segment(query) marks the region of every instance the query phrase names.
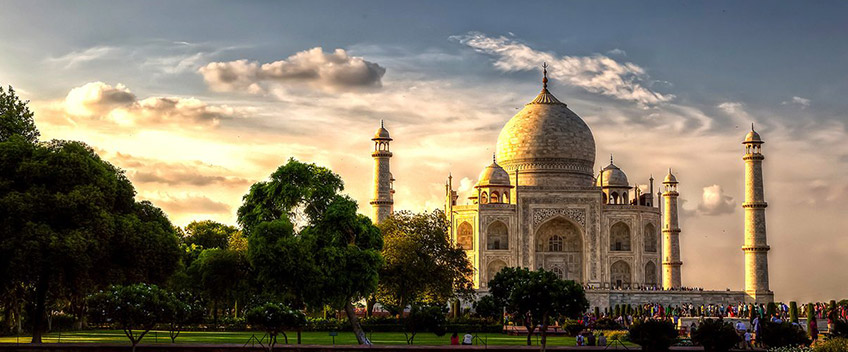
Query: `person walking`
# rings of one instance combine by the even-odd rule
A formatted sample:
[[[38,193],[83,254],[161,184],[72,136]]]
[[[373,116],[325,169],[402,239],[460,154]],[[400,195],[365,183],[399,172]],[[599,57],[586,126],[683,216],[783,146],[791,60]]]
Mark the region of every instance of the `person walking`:
[[[745,334],[744,335],[744,344],[743,349],[749,349],[753,350],[754,349],[752,343],[752,337],[751,330],[746,330]]]

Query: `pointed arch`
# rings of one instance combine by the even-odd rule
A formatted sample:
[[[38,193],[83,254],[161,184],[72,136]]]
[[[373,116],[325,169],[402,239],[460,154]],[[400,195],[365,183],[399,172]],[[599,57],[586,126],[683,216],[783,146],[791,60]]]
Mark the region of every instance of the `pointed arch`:
[[[487,204],[489,199],[488,198],[488,193],[485,191],[483,191],[480,196],[479,203],[482,204]]]
[[[496,191],[492,191],[491,194],[490,198],[490,203],[499,203],[500,201],[500,197],[498,192]]]
[[[612,264],[610,268],[610,273],[611,283],[613,287],[618,288],[629,288],[632,281],[631,267],[628,263],[623,260],[619,260]]]
[[[649,223],[645,225],[644,232],[644,251],[650,253],[656,253],[658,248],[658,237],[656,231],[656,229],[653,224]]]
[[[473,250],[473,228],[471,224],[465,221],[459,225],[457,229],[456,242],[457,246],[465,250]]]
[[[631,251],[631,240],[630,229],[628,225],[623,222],[618,222],[611,226],[610,231],[610,251]]]
[[[645,285],[650,286],[657,286],[657,265],[652,261],[650,261],[645,264]]]
[[[495,275],[508,265],[504,261],[497,259],[495,260],[491,261],[487,266],[487,282],[492,280],[495,276]]]
[[[560,266],[564,278],[581,282],[583,275],[583,235],[579,227],[569,220],[561,216],[558,216],[544,222],[535,232],[535,238],[536,252],[542,255],[546,258],[554,259],[556,262],[565,264],[565,266]]]
[[[487,227],[486,233],[487,249],[492,250],[502,250],[509,249],[509,233],[507,225],[500,221],[494,221]]]

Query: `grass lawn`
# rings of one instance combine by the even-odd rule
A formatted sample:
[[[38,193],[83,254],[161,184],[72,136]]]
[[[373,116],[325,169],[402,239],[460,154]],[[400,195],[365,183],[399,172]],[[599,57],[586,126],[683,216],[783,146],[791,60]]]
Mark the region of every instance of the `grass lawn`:
[[[45,343],[130,343],[121,330],[85,330],[69,332],[45,334],[43,339]],[[236,344],[245,344],[255,333],[257,338],[261,339],[264,333],[247,331],[233,332],[183,331],[177,339],[177,343]],[[491,345],[525,345],[527,336],[512,336],[501,334],[479,334],[479,338],[484,342]],[[391,345],[401,345],[406,344],[404,333],[376,332],[369,336],[374,344]],[[451,335],[437,336],[431,333],[418,333],[415,338],[415,345],[449,345]],[[327,332],[302,332],[302,344],[320,344],[329,345],[334,342]],[[152,331],[140,342],[145,344],[158,343],[170,343],[167,331]],[[562,345],[575,346],[575,337],[548,336],[548,345],[553,346]],[[352,332],[339,332],[335,339],[335,344],[355,344],[356,340]],[[0,338],[0,343],[29,343],[30,336],[7,336]],[[289,343],[296,344],[296,332],[288,332]],[[283,335],[278,335],[278,343],[284,343]],[[538,345],[538,338],[533,336],[533,345]],[[475,340],[475,344],[481,344],[480,341]]]

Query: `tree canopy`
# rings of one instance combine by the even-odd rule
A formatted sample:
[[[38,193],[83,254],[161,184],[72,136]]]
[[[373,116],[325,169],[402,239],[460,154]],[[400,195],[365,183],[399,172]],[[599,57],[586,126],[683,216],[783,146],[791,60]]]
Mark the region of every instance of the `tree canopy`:
[[[414,214],[409,212],[399,212],[384,220],[379,226],[383,234],[384,246],[382,252],[385,263],[380,270],[380,278],[376,299],[385,306],[393,306],[400,312],[409,305],[420,304],[445,304],[457,295],[468,296],[473,292],[473,282],[469,279],[474,270],[464,251],[450,243],[448,232],[448,224],[442,211],[436,210],[429,213]]]
[[[327,168],[290,159],[286,164],[279,167],[268,180],[253,184],[238,211],[238,221],[248,238],[248,258],[260,281],[264,283],[265,289],[284,297],[296,307],[307,306],[318,308],[329,305],[335,308],[344,308],[360,343],[370,343],[358,323],[352,303],[373,293],[377,286],[378,269],[382,263],[380,252],[383,242],[378,228],[372,224],[370,219],[357,213],[357,204],[350,197],[339,194],[343,189],[342,179]]]
[[[583,287],[574,281],[559,279],[554,273],[540,268],[534,272],[526,268],[507,267],[498,272],[489,283],[490,293],[499,306],[506,307],[507,312],[514,315],[518,319],[523,319],[524,324],[528,331],[527,344],[531,345],[531,337],[536,327],[541,325],[541,342],[543,349],[546,344],[546,330],[551,318],[562,316],[575,318],[589,307]]]
[[[40,135],[34,123],[34,115],[29,109],[27,105],[28,101],[22,101],[16,94],[15,90],[10,85],[6,91],[0,85],[0,142],[7,141],[14,135],[19,136],[29,143],[35,143]]]
[[[238,231],[236,227],[231,226],[210,220],[194,221],[185,226],[185,236],[182,240],[187,244],[193,244],[204,249],[211,249],[215,248],[226,249],[229,247],[230,239],[235,236]]]
[[[173,271],[179,256],[178,240],[169,221],[163,212],[148,202],[136,202],[134,189],[121,170],[103,160],[89,147],[81,142],[56,140],[46,143],[31,143],[17,135],[0,143],[0,254],[0,272],[5,273],[5,282],[32,288],[33,342],[40,342],[45,307],[48,302],[62,296],[82,307],[82,299],[87,293],[111,283],[152,282],[164,281]]]

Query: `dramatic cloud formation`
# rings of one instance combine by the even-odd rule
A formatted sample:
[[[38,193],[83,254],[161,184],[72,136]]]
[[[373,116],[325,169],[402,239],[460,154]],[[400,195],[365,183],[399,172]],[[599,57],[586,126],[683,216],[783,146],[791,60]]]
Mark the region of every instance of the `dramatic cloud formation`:
[[[646,104],[655,104],[673,100],[674,95],[657,93],[644,85],[650,83],[650,78],[642,67],[629,62],[621,63],[607,56],[597,54],[590,56],[560,56],[535,50],[525,44],[503,36],[493,37],[477,32],[470,32],[464,35],[450,37],[480,52],[496,57],[495,67],[504,71],[539,70],[541,62],[547,62],[552,68],[548,75],[591,92],[610,96],[618,99]]]
[[[227,168],[199,161],[175,162],[165,162],[160,160],[129,155],[121,153],[116,153],[108,159],[128,172],[128,176],[134,184],[155,184],[171,186],[206,186],[247,188],[252,182],[248,179],[231,176],[236,172]]]
[[[194,128],[216,126],[223,120],[235,118],[239,114],[234,108],[224,105],[209,105],[195,98],[167,97],[151,97],[140,100],[126,87],[120,83],[114,86],[101,82],[91,82],[79,87],[71,89],[60,107],[68,114],[68,118],[75,122],[79,122],[84,119],[90,119],[110,122],[123,126],[152,125],[177,125]]]
[[[211,89],[218,91],[229,91],[246,90],[252,93],[264,92],[263,83],[270,82],[283,84],[288,83],[300,83],[319,90],[335,92],[380,87],[382,78],[386,70],[376,63],[367,61],[360,57],[349,56],[345,49],[337,49],[331,53],[325,53],[320,46],[308,50],[299,52],[283,60],[262,64],[245,60],[238,60],[226,62],[212,62],[200,68],[199,72]]]
[[[699,213],[705,215],[712,215],[729,214],[734,212],[736,208],[736,203],[732,197],[725,194],[724,191],[720,185],[711,185],[713,186],[704,187],[701,202],[698,206]]]
[[[784,101],[783,100],[782,105],[786,105],[793,104],[801,106],[803,108],[809,107],[811,103],[811,99],[803,98],[798,96],[794,96],[790,99],[792,100]]]

